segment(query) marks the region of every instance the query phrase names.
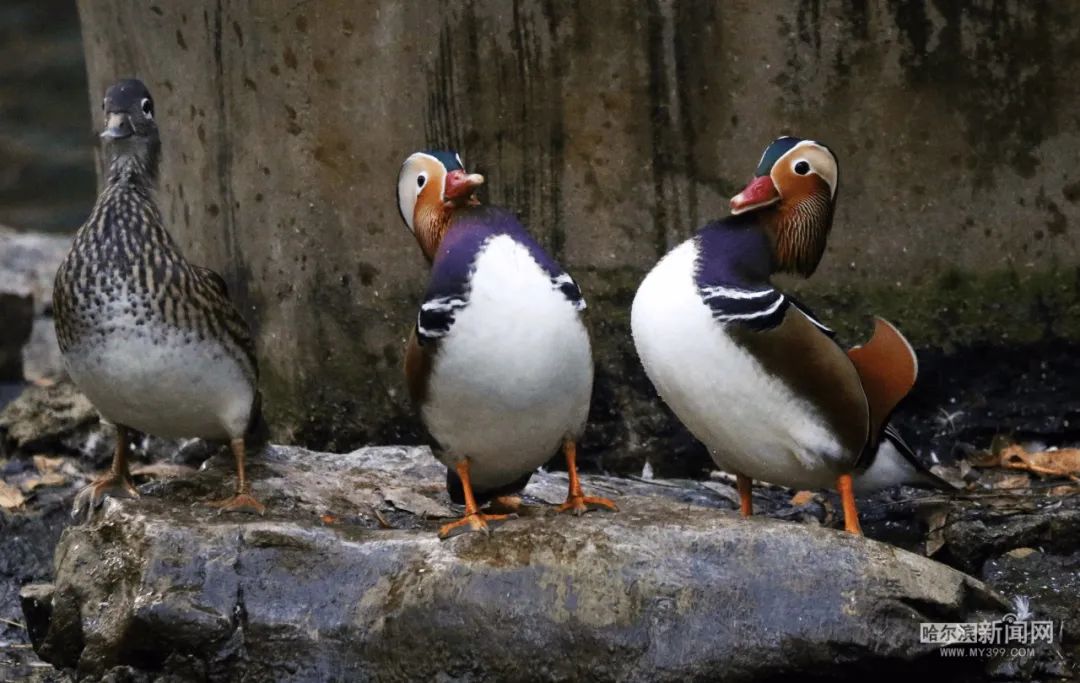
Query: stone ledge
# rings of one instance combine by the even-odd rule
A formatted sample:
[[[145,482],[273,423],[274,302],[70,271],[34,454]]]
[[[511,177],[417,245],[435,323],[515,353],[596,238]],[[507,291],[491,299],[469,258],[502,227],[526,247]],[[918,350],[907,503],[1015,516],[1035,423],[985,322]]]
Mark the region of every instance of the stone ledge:
[[[604,477],[584,477],[590,490],[617,497],[623,512],[571,518],[537,504],[487,537],[472,534],[441,543],[434,535],[435,517],[452,513],[441,484],[443,469],[424,448],[370,448],[339,456],[274,446],[254,461],[255,491],[272,509],[267,518],[218,516],[199,501],[227,491],[227,459],[219,458],[194,476],[150,487],[140,501],[107,501],[92,522],[66,530],[57,550],[51,613],[39,606],[27,612],[41,657],[92,679],[117,666],[221,679],[283,680],[467,678],[471,680],[587,678],[597,680],[741,679],[814,670],[843,677],[883,666],[943,671],[934,647],[917,643],[919,621],[976,621],[980,614],[1005,611],[1003,600],[977,580],[933,561],[884,544],[817,527],[761,518],[744,521],[701,496],[665,484]],[[534,501],[560,502],[565,490],[565,475],[540,472],[525,493]]]

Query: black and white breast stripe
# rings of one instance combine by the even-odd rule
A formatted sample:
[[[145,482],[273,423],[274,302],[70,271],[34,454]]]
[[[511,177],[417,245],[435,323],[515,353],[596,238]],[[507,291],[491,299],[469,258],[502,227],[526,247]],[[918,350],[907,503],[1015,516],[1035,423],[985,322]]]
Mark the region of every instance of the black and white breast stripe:
[[[773,288],[746,289],[719,285],[699,287],[699,293],[703,300],[711,309],[714,320],[723,324],[735,323],[747,326],[756,330],[766,330],[778,326],[783,320],[790,303],[785,295]]]
[[[586,303],[580,290],[576,283],[568,273],[563,272],[551,278],[552,284],[564,294],[578,312],[586,309]]]
[[[451,327],[454,319],[455,312],[468,304],[467,295],[450,295],[435,298],[424,302],[421,306],[417,319],[417,332],[421,339],[433,339],[445,336]]]

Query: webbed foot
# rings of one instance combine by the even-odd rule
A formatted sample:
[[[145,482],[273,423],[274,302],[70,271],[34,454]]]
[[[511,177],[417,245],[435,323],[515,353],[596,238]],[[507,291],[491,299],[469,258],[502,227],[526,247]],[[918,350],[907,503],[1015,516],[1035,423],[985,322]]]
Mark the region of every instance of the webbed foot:
[[[129,475],[115,472],[111,472],[96,479],[77,494],[74,500],[71,514],[72,518],[77,519],[85,512],[87,520],[102,503],[106,497],[123,498],[139,498],[140,496]]]
[[[507,520],[517,516],[510,514],[491,514],[479,512],[475,512],[467,515],[456,521],[441,526],[438,533],[440,540],[471,532],[482,532],[485,536],[490,535],[491,530]]]
[[[261,516],[265,515],[266,510],[265,506],[248,493],[238,493],[230,498],[218,501],[209,502],[207,505],[218,509],[219,513],[238,512],[257,514]]]

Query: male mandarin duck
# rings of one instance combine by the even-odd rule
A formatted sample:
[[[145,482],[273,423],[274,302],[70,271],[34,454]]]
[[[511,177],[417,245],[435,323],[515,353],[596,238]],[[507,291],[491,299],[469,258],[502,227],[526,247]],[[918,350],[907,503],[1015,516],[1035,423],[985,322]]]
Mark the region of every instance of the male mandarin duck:
[[[871,341],[846,353],[807,309],[770,283],[774,272],[791,272],[809,278],[822,258],[832,221],[838,181],[838,162],[828,147],[815,141],[782,136],[766,148],[751,184],[731,200],[731,216],[707,224],[695,236],[670,251],[645,278],[633,301],[631,321],[633,337],[644,368],[663,400],[709,450],[718,466],[736,475],[743,516],[751,515],[751,480],[758,479],[799,489],[836,487],[841,494],[847,531],[861,534],[853,493],[852,475],[864,474],[863,489],[899,483],[935,483],[887,423],[895,406],[912,389],[917,373],[917,357],[903,336],[890,324],[879,318]]]
[[[585,428],[594,372],[589,337],[580,315],[586,304],[574,280],[543,249],[508,210],[481,205],[474,193],[485,180],[480,174],[467,174],[456,153],[416,152],[403,163],[398,180],[399,212],[431,265],[430,281],[406,350],[405,371],[410,397],[419,409],[424,425],[439,445],[438,456],[448,468],[447,486],[454,501],[466,505],[463,518],[440,528],[442,539],[461,531],[488,531],[488,522],[505,519],[508,515],[484,513],[478,508],[485,500],[520,492],[535,469],[562,447],[569,471],[569,494],[560,510],[581,514],[591,506],[617,509],[611,500],[583,496],[576,469],[576,442]]]
[[[54,291],[54,309],[58,340],[68,374],[106,420],[116,425],[118,436],[111,471],[85,488],[76,498],[75,513],[85,505],[91,512],[105,495],[138,497],[127,463],[131,429],[163,437],[193,437],[230,441],[238,473],[236,496],[216,504],[225,510],[264,512],[264,506],[251,496],[245,470],[246,437],[264,436],[257,387],[257,365],[248,326],[230,300],[223,280],[216,273],[186,261],[167,231],[155,198],[160,155],[160,143],[152,95],[141,81],[119,80],[106,91],[103,104],[107,128],[100,134],[106,145],[108,171],[104,187],[86,223],[77,232],[71,250],[58,270]]]

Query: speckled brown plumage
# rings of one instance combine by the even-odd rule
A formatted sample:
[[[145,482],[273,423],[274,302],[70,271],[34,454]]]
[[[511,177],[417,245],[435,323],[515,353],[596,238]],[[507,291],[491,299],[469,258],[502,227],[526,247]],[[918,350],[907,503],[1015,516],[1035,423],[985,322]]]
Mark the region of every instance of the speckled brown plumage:
[[[125,294],[132,313],[149,329],[162,324],[184,329],[195,340],[218,339],[245,368],[253,380],[257,373],[254,346],[247,324],[232,305],[224,282],[214,271],[187,262],[164,227],[153,193],[156,173],[137,158],[127,157],[114,161],[105,187],[86,223],[77,232],[72,249],[58,270],[54,292],[54,313],[59,346],[65,354],[80,342],[107,341],[108,329],[106,304]]]
[[[140,81],[122,80],[109,89],[104,100],[106,148],[109,164],[105,187],[57,273],[54,291],[54,314],[59,344],[69,375],[105,418],[118,426],[118,444],[111,472],[92,483],[76,500],[76,511],[86,504],[91,511],[104,495],[137,495],[128,471],[126,449],[129,428],[163,437],[193,437],[230,441],[238,469],[237,495],[221,504],[224,509],[262,512],[264,507],[249,495],[244,471],[245,437],[260,417],[256,357],[248,326],[229,299],[224,281],[214,272],[187,262],[166,230],[155,198],[160,146],[150,93]]]

